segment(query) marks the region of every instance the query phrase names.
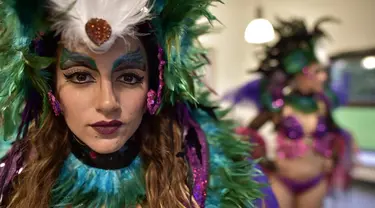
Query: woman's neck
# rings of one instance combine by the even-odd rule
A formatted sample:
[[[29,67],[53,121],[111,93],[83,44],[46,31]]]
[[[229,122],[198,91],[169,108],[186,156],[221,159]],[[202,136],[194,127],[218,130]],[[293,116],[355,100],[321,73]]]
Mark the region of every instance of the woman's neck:
[[[126,167],[131,164],[131,163],[137,156],[140,150],[140,142],[132,138],[128,140],[124,146],[119,150],[115,152],[107,154],[101,154],[96,152],[82,142],[79,138],[74,135],[70,136],[71,150],[74,155],[82,162],[87,165],[95,168],[104,169],[120,169]]]

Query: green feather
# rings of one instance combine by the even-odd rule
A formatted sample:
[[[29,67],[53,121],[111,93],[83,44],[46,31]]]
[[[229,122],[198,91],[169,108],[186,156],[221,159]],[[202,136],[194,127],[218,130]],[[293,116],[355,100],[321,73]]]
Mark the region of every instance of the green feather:
[[[193,111],[193,116],[205,132],[210,148],[210,183],[207,198],[206,206],[213,204],[218,205],[219,202],[221,207],[225,208],[236,207],[256,207],[253,203],[256,199],[263,198],[260,189],[268,184],[260,184],[253,180],[251,176],[256,176],[262,174],[259,170],[255,168],[257,161],[250,162],[244,159],[250,157],[253,145],[246,141],[241,140],[232,130],[239,125],[231,119],[224,119],[230,109],[218,110],[214,110],[218,120],[198,109]],[[205,105],[207,107],[212,106],[216,106],[216,102],[210,101],[210,92],[204,91],[197,95],[198,102]],[[217,161],[214,157],[218,157]]]
[[[21,115],[25,102],[29,97],[29,92],[33,89],[43,97],[43,106],[39,106],[45,113],[48,105],[46,98],[49,89],[48,82],[48,74],[41,70],[49,66],[54,60],[49,58],[39,57],[29,51],[30,44],[37,32],[44,28],[41,16],[43,12],[39,4],[28,5],[33,1],[11,1],[9,0],[0,5],[0,28],[2,28],[0,36],[0,111],[3,121],[0,132],[4,138],[13,138],[17,129],[21,122]],[[42,3],[42,1],[37,1],[36,3]],[[22,7],[27,5],[31,7]]]
[[[192,0],[188,1],[180,0],[167,0],[165,1],[157,1],[154,8],[159,15],[151,21],[156,30],[156,34],[158,41],[164,49],[166,53],[165,57],[167,61],[167,65],[164,72],[166,87],[164,91],[164,101],[174,104],[178,100],[183,101],[196,102],[194,91],[195,79],[192,75],[192,72],[200,68],[207,63],[202,59],[201,54],[205,52],[198,44],[197,40],[199,36],[209,32],[212,25],[208,24],[197,25],[196,21],[202,17],[207,18],[210,23],[217,18],[208,11],[208,7],[217,2],[221,4],[221,1],[213,0]]]

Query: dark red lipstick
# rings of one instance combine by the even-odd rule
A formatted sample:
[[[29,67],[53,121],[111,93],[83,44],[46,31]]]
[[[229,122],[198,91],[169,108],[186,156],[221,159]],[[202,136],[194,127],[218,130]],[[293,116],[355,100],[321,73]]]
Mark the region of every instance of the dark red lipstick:
[[[120,121],[116,120],[111,120],[113,121],[103,121],[97,122],[93,124],[90,125],[92,128],[100,134],[105,135],[109,135],[114,133],[124,124]]]

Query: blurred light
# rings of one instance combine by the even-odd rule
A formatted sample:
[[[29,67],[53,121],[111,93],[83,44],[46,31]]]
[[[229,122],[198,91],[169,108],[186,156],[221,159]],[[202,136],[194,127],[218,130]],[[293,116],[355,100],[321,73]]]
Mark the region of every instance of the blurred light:
[[[364,68],[370,70],[371,70],[375,69],[375,56],[368,56],[364,58],[361,63]]]
[[[245,39],[248,43],[261,44],[269,42],[273,40],[275,36],[274,30],[272,25],[268,20],[260,18],[251,21],[248,25],[245,31]]]

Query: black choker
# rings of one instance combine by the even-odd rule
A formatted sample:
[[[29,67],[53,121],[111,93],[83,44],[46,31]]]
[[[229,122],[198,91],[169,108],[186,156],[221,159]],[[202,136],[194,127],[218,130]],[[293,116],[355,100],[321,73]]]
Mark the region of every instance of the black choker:
[[[140,141],[136,141],[136,140],[132,138],[128,140],[124,146],[119,150],[113,153],[105,154],[100,154],[94,151],[82,142],[76,137],[72,135],[70,138],[71,144],[71,150],[74,155],[85,164],[95,168],[104,169],[120,169],[126,167],[131,164],[131,163],[137,156],[140,150]]]

